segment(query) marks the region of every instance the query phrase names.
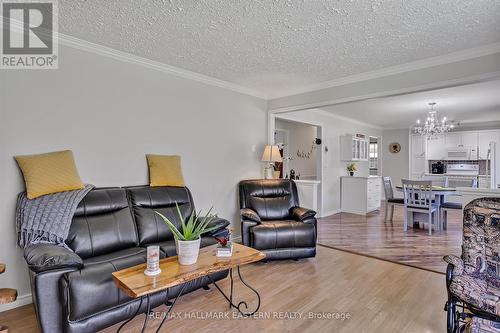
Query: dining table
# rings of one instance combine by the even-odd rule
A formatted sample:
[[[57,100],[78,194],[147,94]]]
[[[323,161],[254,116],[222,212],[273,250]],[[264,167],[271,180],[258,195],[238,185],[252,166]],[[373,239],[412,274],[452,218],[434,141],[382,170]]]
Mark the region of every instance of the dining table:
[[[432,188],[432,193],[435,197],[435,202],[439,207],[444,201],[445,203],[445,198],[448,196],[460,196],[460,193],[454,188],[438,186],[433,185]],[[403,186],[401,185],[397,185],[396,188],[398,191],[403,192]]]
[[[447,196],[460,196],[461,194],[456,189],[456,188],[445,187],[433,185],[432,188],[432,193],[434,197],[434,203],[438,206],[438,210],[441,205],[441,204],[445,202]],[[397,191],[403,192],[403,187],[402,185],[398,185],[395,187]],[[421,213],[417,213],[417,217],[425,217],[426,214]],[[413,225],[413,227],[420,226],[421,229],[421,227],[419,223],[417,223]]]

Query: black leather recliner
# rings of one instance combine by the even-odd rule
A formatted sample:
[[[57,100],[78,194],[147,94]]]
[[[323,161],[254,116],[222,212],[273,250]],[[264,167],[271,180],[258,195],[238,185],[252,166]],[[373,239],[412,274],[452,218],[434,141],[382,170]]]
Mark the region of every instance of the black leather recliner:
[[[131,317],[139,306],[140,300],[131,298],[116,287],[112,279],[112,272],[146,262],[146,246],[159,244],[162,257],[176,255],[175,242],[172,234],[163,221],[154,211],[159,211],[181,226],[174,202],[179,204],[182,214],[186,218],[195,213],[192,197],[187,187],[158,187],[140,186],[127,188],[98,188],[89,192],[79,205],[74,216],[66,243],[72,251],[59,246],[44,244],[32,245],[25,249],[25,257],[30,270],[33,300],[41,330],[48,333],[67,332],[95,332]],[[188,282],[184,294],[209,284],[208,277]],[[158,292],[150,297],[152,308],[163,304],[166,300],[166,292]],[[221,227],[211,234],[227,232],[228,221],[219,219],[213,222]],[[202,237],[202,246],[215,244],[214,238],[209,235]],[[212,274],[211,278],[217,281],[227,276],[227,271]],[[174,297],[181,290],[180,286],[170,289],[169,296]],[[146,302],[142,302],[140,313],[146,312]]]
[[[300,207],[296,185],[292,180],[284,179],[274,179],[270,180],[244,180],[239,183],[239,192],[241,220],[241,229],[243,244],[265,252],[267,260],[280,259],[294,259],[312,257],[316,256],[316,246],[317,232],[315,211]]]

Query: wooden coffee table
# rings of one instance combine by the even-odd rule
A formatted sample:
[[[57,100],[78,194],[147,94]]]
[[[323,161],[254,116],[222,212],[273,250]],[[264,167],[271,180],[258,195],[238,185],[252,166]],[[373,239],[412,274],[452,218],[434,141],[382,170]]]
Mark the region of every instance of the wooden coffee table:
[[[239,244],[234,244],[232,257],[216,257],[216,245],[201,248],[197,263],[190,265],[180,265],[177,260],[177,255],[160,260],[161,274],[151,277],[144,274],[146,268],[146,264],[142,264],[112,273],[113,279],[117,286],[128,295],[133,298],[141,298],[140,303],[134,315],[120,326],[118,332],[140,312],[144,298],[146,298],[147,306],[146,317],[141,331],[144,332],[151,309],[150,304],[150,295],[157,292],[163,291],[167,291],[165,303],[169,308],[156,332],[159,332],[175,304],[177,300],[182,294],[187,284],[186,282],[207,277],[215,287],[219,290],[229,303],[230,308],[234,308],[240,312],[243,316],[250,316],[257,312],[260,307],[260,296],[258,292],[244,281],[241,275],[240,266],[259,261],[265,258],[265,254],[255,249]],[[236,268],[239,277],[242,283],[256,294],[258,303],[256,309],[251,312],[246,312],[242,310],[242,305],[248,310],[248,305],[245,301],[241,301],[237,304],[233,303],[233,269]],[[228,297],[209,275],[215,273],[229,269],[230,285],[230,294]],[[180,291],[172,302],[169,301],[169,288],[182,285]]]

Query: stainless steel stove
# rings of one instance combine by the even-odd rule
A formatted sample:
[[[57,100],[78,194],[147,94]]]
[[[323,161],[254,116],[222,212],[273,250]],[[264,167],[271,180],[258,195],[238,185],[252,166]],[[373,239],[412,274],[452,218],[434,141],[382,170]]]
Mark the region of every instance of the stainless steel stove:
[[[477,164],[448,164],[447,167],[445,175],[456,176],[476,176],[476,178],[479,174],[479,165]]]

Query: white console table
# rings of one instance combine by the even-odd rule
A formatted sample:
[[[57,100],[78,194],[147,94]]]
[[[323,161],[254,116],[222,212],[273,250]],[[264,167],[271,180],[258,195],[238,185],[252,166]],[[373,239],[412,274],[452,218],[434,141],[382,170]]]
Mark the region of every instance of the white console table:
[[[370,212],[380,209],[381,191],[381,176],[341,176],[341,211],[349,213],[365,215]]]
[[[318,193],[320,181],[316,180],[293,180],[296,184],[299,198],[300,206],[306,208],[311,209],[315,211],[320,215],[322,213],[318,211]]]

